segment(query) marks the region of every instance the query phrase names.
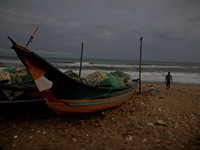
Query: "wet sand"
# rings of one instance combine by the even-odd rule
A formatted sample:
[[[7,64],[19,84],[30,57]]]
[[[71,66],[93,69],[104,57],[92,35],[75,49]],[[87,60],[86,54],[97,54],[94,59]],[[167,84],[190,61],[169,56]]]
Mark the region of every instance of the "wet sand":
[[[103,150],[122,150],[133,149],[138,150],[145,149],[149,150],[150,149],[200,149],[200,86],[174,85],[171,86],[170,90],[167,91],[164,84],[142,84],[142,95],[137,94],[120,106],[100,112],[85,114],[80,114],[64,116],[59,116],[47,108],[45,104],[34,104],[27,106],[1,106],[0,123],[0,149],[23,150],[23,149],[38,150],[53,150],[57,149],[62,150],[70,149],[85,150],[92,150],[96,149]]]

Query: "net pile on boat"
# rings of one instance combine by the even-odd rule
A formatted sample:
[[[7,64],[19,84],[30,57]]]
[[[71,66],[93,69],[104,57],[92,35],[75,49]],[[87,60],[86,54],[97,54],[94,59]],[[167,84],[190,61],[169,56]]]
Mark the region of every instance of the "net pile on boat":
[[[18,67],[11,66],[11,67],[6,68],[1,71],[0,72],[0,80],[7,80],[9,81],[8,84],[22,84],[26,83],[33,82],[32,76],[31,76],[29,72],[26,68]]]
[[[109,73],[98,71],[96,72],[95,72],[89,75],[85,78],[86,82],[95,86],[109,86],[113,88],[119,88],[124,86],[131,85],[132,81],[132,78],[127,74],[123,72],[119,71]]]
[[[100,71],[97,71],[88,75],[87,77],[83,78],[79,78],[79,76],[71,70],[67,71],[66,70],[65,74],[72,78],[76,80],[78,80],[84,83],[90,84],[96,86],[106,87],[119,88],[125,86],[131,85],[132,83],[132,78],[127,74],[123,72],[119,71],[108,73]]]

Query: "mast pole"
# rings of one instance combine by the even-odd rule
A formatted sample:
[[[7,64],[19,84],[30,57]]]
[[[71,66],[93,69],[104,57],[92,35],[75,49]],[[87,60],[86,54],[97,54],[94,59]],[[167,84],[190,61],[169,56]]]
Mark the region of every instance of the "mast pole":
[[[81,79],[81,73],[82,67],[83,55],[83,41],[81,44],[81,54],[80,65],[79,76]]]
[[[140,40],[140,58],[139,71],[139,92],[141,95],[141,70],[142,56],[142,41],[143,37],[141,37]]]

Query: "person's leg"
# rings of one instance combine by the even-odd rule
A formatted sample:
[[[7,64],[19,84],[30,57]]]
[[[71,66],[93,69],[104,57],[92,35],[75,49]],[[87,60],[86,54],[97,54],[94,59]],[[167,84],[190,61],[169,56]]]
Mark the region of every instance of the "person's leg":
[[[168,83],[166,84],[167,90],[170,88],[170,84]]]

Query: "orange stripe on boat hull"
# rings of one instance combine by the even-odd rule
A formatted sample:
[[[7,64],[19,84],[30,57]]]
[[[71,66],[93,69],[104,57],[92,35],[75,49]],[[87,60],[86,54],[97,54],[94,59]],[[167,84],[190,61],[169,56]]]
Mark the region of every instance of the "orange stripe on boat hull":
[[[124,96],[125,95],[118,96],[111,99],[121,98],[119,97],[124,97],[124,98],[121,99],[110,103],[101,104],[93,105],[77,106],[69,106],[64,103],[48,102],[47,103],[48,107],[50,108],[57,113],[60,114],[65,115],[63,114],[72,113],[83,113],[94,112],[104,110],[110,108],[115,107],[121,104],[125,101],[131,98],[134,93],[130,93],[132,94],[126,94],[129,95],[125,97]],[[103,101],[108,100],[108,99],[103,99],[100,101]],[[109,99],[110,100],[110,97]]]

